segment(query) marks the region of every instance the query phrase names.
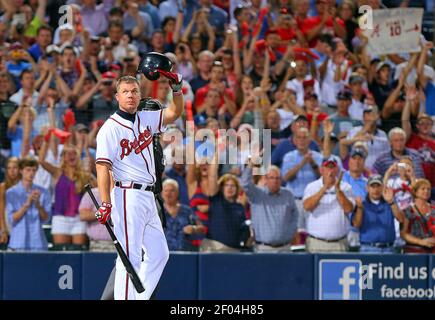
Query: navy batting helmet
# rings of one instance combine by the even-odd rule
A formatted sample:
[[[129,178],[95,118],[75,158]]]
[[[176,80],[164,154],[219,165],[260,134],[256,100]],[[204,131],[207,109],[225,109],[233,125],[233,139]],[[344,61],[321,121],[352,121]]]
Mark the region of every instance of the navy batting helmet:
[[[154,52],[150,52],[144,56],[140,63],[138,67],[138,73],[143,73],[147,79],[153,81],[157,80],[160,76],[159,70],[167,72],[171,72],[173,64],[170,59],[166,56],[160,53]]]

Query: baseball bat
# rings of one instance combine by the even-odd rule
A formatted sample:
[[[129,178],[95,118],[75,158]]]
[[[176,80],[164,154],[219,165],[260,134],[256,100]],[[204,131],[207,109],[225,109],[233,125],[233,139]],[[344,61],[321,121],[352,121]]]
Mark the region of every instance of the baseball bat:
[[[120,258],[137,292],[141,293],[145,291],[145,289],[137,274],[121,245],[117,239],[112,229],[107,222],[105,224],[106,228],[112,240]],[[97,210],[98,210],[100,206],[97,201],[93,193],[89,184],[88,183],[85,187],[86,192],[88,193],[92,200]]]

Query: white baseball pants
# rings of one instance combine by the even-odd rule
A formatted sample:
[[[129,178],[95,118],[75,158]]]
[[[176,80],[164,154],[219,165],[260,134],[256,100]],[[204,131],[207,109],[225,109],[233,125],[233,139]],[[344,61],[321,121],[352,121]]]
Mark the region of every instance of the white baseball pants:
[[[169,252],[166,240],[158,214],[153,192],[125,188],[115,187],[112,191],[111,197],[112,201],[112,219],[114,226],[114,232],[117,238],[141,280],[145,288],[144,292],[139,294],[134,287],[130,279],[120,258],[118,257],[116,263],[116,268],[114,292],[114,296],[115,300],[149,300],[157,285],[169,257]],[[145,253],[142,262],[142,248]]]

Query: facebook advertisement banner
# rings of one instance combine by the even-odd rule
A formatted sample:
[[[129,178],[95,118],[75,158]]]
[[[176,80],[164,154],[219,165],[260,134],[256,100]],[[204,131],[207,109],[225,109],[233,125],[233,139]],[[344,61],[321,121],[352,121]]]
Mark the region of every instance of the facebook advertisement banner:
[[[8,300],[19,300],[23,299],[40,300],[72,300],[81,299],[82,253],[70,253],[9,253],[3,255],[3,299]]]
[[[116,253],[104,253],[100,252],[98,253],[84,252],[82,258],[82,270],[83,274],[82,279],[82,299],[87,300],[98,300],[100,299],[108,279],[114,266],[117,255]]]
[[[313,287],[314,257],[310,255],[289,253],[290,254],[268,253],[255,254],[248,253],[244,254],[199,254],[199,299],[220,300],[272,300],[276,299],[287,300],[310,300],[314,299]]]
[[[170,257],[166,265],[156,291],[156,299],[161,300],[198,300],[198,253],[185,253],[171,252]]]
[[[330,255],[316,255],[315,261],[316,297],[320,300],[350,300],[417,299],[434,299],[434,288],[429,286],[432,270],[429,265],[429,255],[377,255],[373,254],[347,255]]]

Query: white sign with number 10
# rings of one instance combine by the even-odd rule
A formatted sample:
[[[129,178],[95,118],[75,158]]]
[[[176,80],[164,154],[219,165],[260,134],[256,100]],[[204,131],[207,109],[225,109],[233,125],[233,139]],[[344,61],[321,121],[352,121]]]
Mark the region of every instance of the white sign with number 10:
[[[420,51],[419,43],[420,39],[423,9],[417,8],[398,8],[396,9],[391,9],[373,10],[371,13],[373,14],[372,27],[363,31],[364,35],[368,38],[368,51],[370,55],[389,54],[411,52],[416,52]]]

